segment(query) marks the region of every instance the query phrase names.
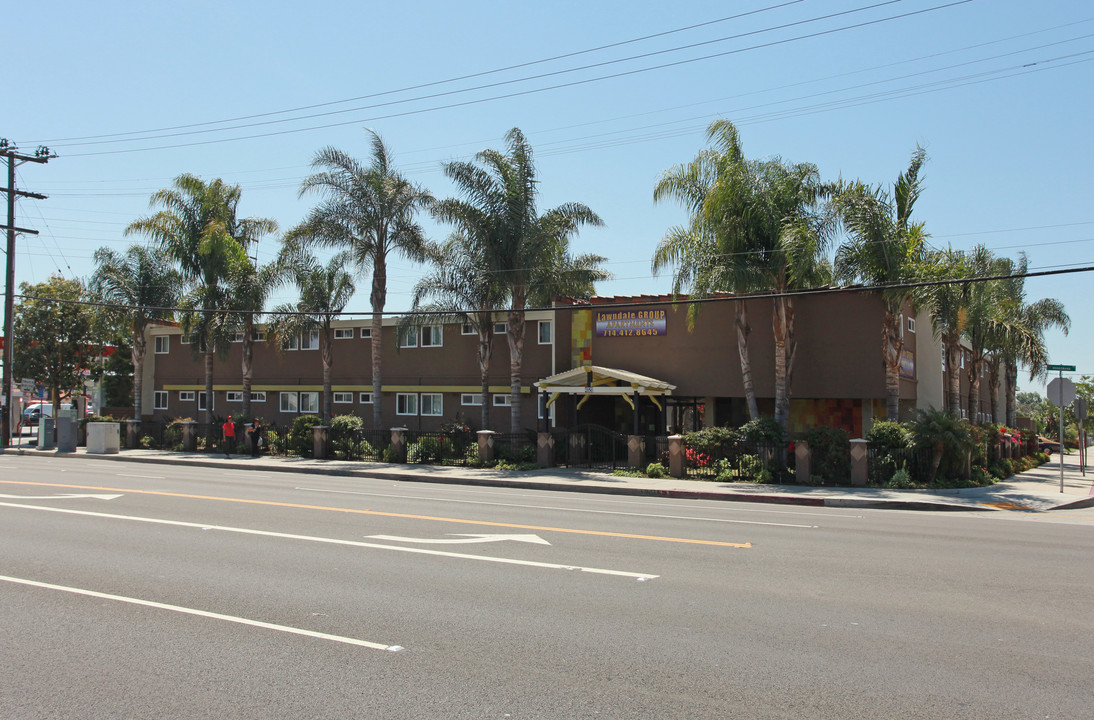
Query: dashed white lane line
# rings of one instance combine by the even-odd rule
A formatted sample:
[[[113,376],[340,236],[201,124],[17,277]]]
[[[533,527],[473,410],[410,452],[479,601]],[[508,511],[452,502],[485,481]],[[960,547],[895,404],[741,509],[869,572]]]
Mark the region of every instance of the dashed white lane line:
[[[644,581],[660,577],[653,574],[598,568],[451,552],[421,548],[389,545],[341,539],[302,535],[180,521],[39,506],[0,502],[0,506],[112,519],[226,532],[339,545],[401,552],[515,565],[546,569],[578,571],[596,574],[633,578]]]
[[[165,479],[165,476],[140,475],[138,474],[130,474],[114,473],[118,477],[124,477],[144,479]]]
[[[401,646],[384,644],[353,638],[323,633],[218,613],[124,596],[116,595],[90,590],[0,575],[1,581],[108,600],[175,612],[294,634],[325,640],[381,650],[392,651],[403,650]]]

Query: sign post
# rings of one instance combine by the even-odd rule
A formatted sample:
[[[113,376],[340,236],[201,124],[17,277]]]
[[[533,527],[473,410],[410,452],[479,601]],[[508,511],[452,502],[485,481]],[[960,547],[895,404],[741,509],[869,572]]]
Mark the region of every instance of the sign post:
[[[1063,467],[1064,459],[1063,409],[1065,405],[1069,404],[1076,399],[1076,392],[1074,384],[1069,380],[1063,378],[1063,371],[1075,372],[1075,365],[1049,365],[1047,369],[1059,371],[1059,377],[1052,380],[1047,387],[1048,396],[1051,401],[1058,405],[1059,411],[1060,474],[1060,492],[1064,493],[1064,471]]]

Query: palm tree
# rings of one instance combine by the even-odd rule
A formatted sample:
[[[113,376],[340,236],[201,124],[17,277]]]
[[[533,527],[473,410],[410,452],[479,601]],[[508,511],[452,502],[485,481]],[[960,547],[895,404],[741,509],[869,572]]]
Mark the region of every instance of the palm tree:
[[[97,265],[88,286],[99,301],[123,306],[129,316],[132,342],[131,354],[134,371],[133,380],[133,397],[134,417],[139,421],[142,417],[143,368],[147,349],[145,329],[156,321],[171,320],[173,313],[171,309],[178,303],[181,286],[181,276],[170,264],[170,260],[162,249],[131,245],[123,255],[108,248],[99,248],[92,257]]]
[[[324,423],[329,423],[332,415],[333,322],[349,302],[355,290],[352,276],[344,269],[352,261],[348,252],[335,254],[324,267],[298,247],[291,245],[284,246],[280,261],[299,290],[299,300],[294,304],[283,304],[270,311],[273,318],[269,326],[270,341],[280,346],[279,339],[317,331],[319,336],[319,347],[322,365],[323,391],[321,414]]]
[[[219,178],[208,183],[191,174],[183,174],[175,179],[173,187],[155,192],[149,206],[165,208],[152,216],[136,220],[126,228],[125,234],[143,234],[154,240],[177,265],[183,280],[190,287],[179,306],[196,311],[182,317],[182,330],[191,336],[193,349],[205,357],[205,422],[211,427],[213,420],[213,378],[214,356],[217,351],[227,352],[229,340],[229,315],[224,309],[232,307],[232,297],[224,282],[244,263],[250,262],[245,250],[264,234],[276,231],[277,223],[270,219],[236,217],[242,189],[237,185],[228,185]]]
[[[926,159],[926,151],[917,146],[907,169],[898,175],[891,197],[882,187],[870,187],[860,182],[843,185],[831,200],[831,208],[849,232],[851,238],[838,249],[835,261],[835,275],[843,281],[861,281],[869,285],[882,287],[904,283],[914,279],[914,270],[922,260],[927,236],[923,223],[911,223],[911,215],[914,205],[922,190],[922,182],[919,173]],[[890,421],[899,421],[900,379],[900,360],[904,348],[901,321],[902,310],[912,301],[912,293],[906,289],[881,289],[885,309],[882,336],[882,355],[885,372],[887,416]]]
[[[232,318],[232,329],[242,336],[241,354],[242,416],[251,417],[251,391],[253,375],[253,359],[257,319],[263,312],[270,294],[286,280],[286,270],[279,261],[260,266],[249,258],[247,262],[238,264],[228,279],[234,301],[232,306],[239,311]]]
[[[966,314],[965,334],[970,350],[969,360],[966,365],[966,372],[969,383],[968,407],[971,421],[978,422],[982,376],[990,364],[990,356],[1001,338],[1009,334],[1023,332],[1022,328],[1012,326],[1012,319],[1006,308],[1005,287],[1001,281],[984,280],[970,283],[966,289]],[[977,245],[965,256],[970,277],[983,278],[1008,274],[1014,264],[1007,259],[995,257],[993,253],[982,245]],[[992,388],[993,397],[996,388]]]
[[[477,355],[480,373],[482,403],[481,408],[480,429],[488,429],[491,400],[489,389],[489,371],[493,348],[494,311],[506,301],[506,293],[484,261],[484,256],[477,252],[473,242],[464,234],[456,232],[443,245],[430,247],[427,255],[434,269],[414,286],[413,310],[434,313],[447,313],[474,328],[478,336]],[[432,299],[431,303],[423,305],[425,299]]]
[[[775,345],[775,419],[784,430],[788,429],[793,366],[796,347],[794,328],[794,303],[787,291],[827,282],[832,270],[822,259],[829,228],[818,205],[834,189],[821,181],[816,166],[808,163],[789,164],[777,157],[761,161],[745,160],[736,126],[726,120],[717,120],[708,127],[707,137],[714,147],[699,155],[692,164],[669,172],[655,191],[655,199],[673,195],[691,206],[695,216],[687,230],[670,232],[655,255],[654,268],[685,259],[698,263],[698,267],[683,271],[702,282],[695,287],[702,292],[725,290],[741,293],[763,290],[777,292],[773,305],[772,327]]]
[[[445,174],[455,183],[464,199],[448,199],[437,204],[433,211],[440,220],[454,224],[474,245],[488,269],[508,297],[509,305],[507,336],[510,354],[511,433],[520,432],[523,347],[525,328],[525,310],[530,303],[545,303],[551,294],[575,289],[590,290],[593,283],[609,276],[600,266],[604,259],[596,255],[572,256],[569,249],[570,238],[584,225],[600,226],[603,221],[590,209],[581,203],[570,203],[539,213],[536,204],[538,188],[531,146],[518,128],[513,128],[506,135],[507,152],[486,149],[478,153],[472,162],[449,162],[444,167]]]
[[[301,185],[300,196],[317,191],[325,200],[310,212],[305,221],[288,232],[285,240],[307,246],[346,249],[350,261],[361,271],[373,270],[370,299],[372,310],[372,355],[373,428],[381,428],[382,370],[382,317],[387,295],[387,266],[389,253],[397,252],[417,262],[424,259],[425,240],[423,230],[415,219],[418,212],[430,206],[433,198],[427,191],[409,181],[393,167],[389,152],[378,134],[370,130],[372,150],[369,165],[365,165],[332,146],[319,151],[311,166],[325,169],[306,178]]]
[[[947,411],[960,417],[961,404],[960,381],[960,369],[962,353],[961,340],[967,325],[967,282],[962,282],[968,275],[968,266],[964,253],[950,248],[943,250],[927,251],[915,272],[917,276],[935,283],[916,288],[913,294],[917,307],[925,308],[931,315],[933,332],[941,341],[945,351],[946,363],[945,369],[949,396]]]

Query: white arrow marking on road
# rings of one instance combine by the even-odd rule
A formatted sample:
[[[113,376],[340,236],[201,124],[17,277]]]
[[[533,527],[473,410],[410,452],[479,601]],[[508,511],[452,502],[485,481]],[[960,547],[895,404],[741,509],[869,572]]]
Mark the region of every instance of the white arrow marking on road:
[[[388,541],[410,542],[428,544],[456,544],[483,543],[505,541],[513,541],[537,544],[550,545],[547,541],[534,534],[449,534],[456,536],[451,538],[439,539],[416,538],[382,535],[366,536],[373,539]]]
[[[74,494],[43,496],[28,496],[4,494],[0,494],[0,498],[27,500],[48,500],[63,499],[86,498],[106,500],[110,500],[122,497],[122,494]]]

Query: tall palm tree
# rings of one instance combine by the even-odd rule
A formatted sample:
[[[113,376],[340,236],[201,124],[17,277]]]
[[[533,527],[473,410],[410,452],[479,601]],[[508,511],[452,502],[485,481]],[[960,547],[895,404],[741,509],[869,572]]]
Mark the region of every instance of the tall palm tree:
[[[1011,327],[1012,318],[1006,308],[1006,286],[1000,281],[990,279],[968,284],[966,291],[966,322],[965,333],[970,352],[966,368],[969,388],[968,403],[971,422],[979,421],[979,413],[982,379],[990,363],[990,357],[1001,336],[1007,335],[1008,331],[1020,333],[1023,328]],[[1013,263],[1005,258],[998,258],[983,245],[977,245],[965,255],[970,277],[979,278],[992,277],[1007,274],[1012,268]]]
[[[228,280],[233,298],[233,306],[238,312],[232,318],[232,329],[242,336],[241,349],[241,364],[242,416],[251,417],[251,391],[253,376],[253,360],[257,320],[266,308],[266,303],[271,293],[286,281],[286,268],[278,261],[260,265],[248,257],[246,262],[237,265]]]
[[[967,325],[968,283],[962,281],[969,273],[965,253],[951,248],[943,250],[933,250],[926,252],[915,274],[926,281],[935,281],[936,283],[916,288],[913,293],[916,305],[926,309],[931,315],[933,332],[941,341],[945,352],[946,362],[945,370],[949,395],[947,410],[959,417],[961,408],[960,371],[962,352],[961,341]]]
[[[775,345],[775,418],[784,429],[788,429],[793,366],[796,349],[793,299],[787,291],[826,282],[832,272],[823,258],[829,227],[819,206],[834,187],[821,182],[816,166],[808,163],[789,164],[778,158],[759,161],[745,159],[736,127],[728,120],[717,120],[708,127],[707,136],[712,147],[700,154],[691,165],[669,171],[655,190],[655,199],[673,196],[691,207],[694,216],[688,228],[671,230],[654,256],[655,270],[671,262],[680,267],[685,258],[699,266],[685,269],[683,279],[692,281],[693,289],[703,293],[722,290],[744,293],[762,290],[778,293],[773,303],[772,327]],[[738,326],[739,347],[747,332]]]
[[[353,278],[344,268],[352,262],[348,252],[335,254],[325,265],[320,265],[315,259],[299,248],[290,244],[285,246],[279,262],[283,265],[299,291],[299,299],[294,303],[280,305],[271,311],[272,319],[268,327],[271,341],[280,346],[280,339],[318,330],[323,384],[321,414],[324,423],[329,423],[332,413],[333,322],[345,308],[355,292]]]
[[[213,421],[213,370],[215,352],[227,352],[229,339],[229,313],[224,311],[232,305],[232,297],[224,282],[242,264],[248,262],[246,250],[264,234],[277,231],[275,220],[260,218],[237,218],[242,189],[237,185],[229,185],[219,178],[207,183],[192,174],[183,174],[176,178],[172,187],[157,191],[150,200],[150,206],[164,208],[150,217],[137,219],[126,228],[125,234],[143,234],[154,240],[177,265],[184,282],[190,288],[179,305],[196,311],[182,317],[183,331],[191,336],[193,349],[204,356],[205,372],[206,423],[211,426]]]
[[[507,338],[510,352],[511,433],[520,432],[523,348],[525,329],[525,310],[530,303],[543,302],[553,293],[576,288],[589,289],[594,282],[607,278],[608,274],[601,269],[602,257],[595,255],[572,256],[569,247],[570,238],[584,225],[599,226],[603,221],[590,209],[581,203],[570,203],[539,213],[537,206],[538,185],[531,146],[517,127],[506,134],[506,153],[488,149],[479,152],[471,162],[458,161],[444,165],[445,174],[454,182],[463,198],[441,201],[434,208],[436,217],[455,226],[471,240],[509,299]]]
[[[178,303],[182,283],[180,274],[170,265],[170,260],[162,249],[131,245],[122,255],[108,248],[100,248],[93,256],[96,268],[90,280],[89,288],[99,301],[124,306],[129,317],[132,343],[131,354],[134,371],[133,382],[133,397],[134,417],[139,420],[142,416],[143,371],[147,348],[145,329],[157,321],[170,320],[173,316],[171,309]]]
[[[465,234],[456,232],[442,245],[432,245],[427,253],[433,269],[414,286],[413,309],[433,313],[447,313],[474,328],[478,336],[477,357],[480,373],[482,407],[479,428],[488,430],[491,399],[489,388],[489,372],[493,349],[494,311],[503,305],[507,297],[505,291],[484,261],[484,256],[477,251],[474,244]],[[423,305],[428,298],[433,301]]]
[[[312,210],[304,222],[289,231],[285,240],[305,246],[345,249],[352,263],[363,273],[371,268],[372,345],[373,428],[380,428],[382,423],[382,317],[387,295],[387,266],[389,254],[396,252],[416,261],[424,260],[425,240],[423,230],[416,220],[417,213],[431,205],[432,197],[426,190],[412,183],[393,167],[389,151],[378,134],[370,130],[372,151],[368,165],[364,165],[341,151],[331,147],[318,151],[311,166],[324,169],[306,178],[301,185],[300,196],[316,191],[324,197],[323,202]]]
[[[922,260],[927,236],[923,223],[911,223],[911,216],[915,203],[922,191],[922,180],[919,173],[926,160],[926,151],[917,146],[907,169],[898,175],[891,195],[881,187],[870,187],[858,181],[842,185],[832,199],[831,208],[850,234],[849,240],[838,249],[835,261],[835,275],[843,281],[861,281],[869,285],[882,287],[904,283],[914,279],[913,273]],[[885,307],[882,334],[882,355],[885,373],[887,416],[890,421],[899,421],[900,379],[900,360],[904,348],[900,320],[903,310],[913,299],[908,289],[883,289],[880,293]]]

